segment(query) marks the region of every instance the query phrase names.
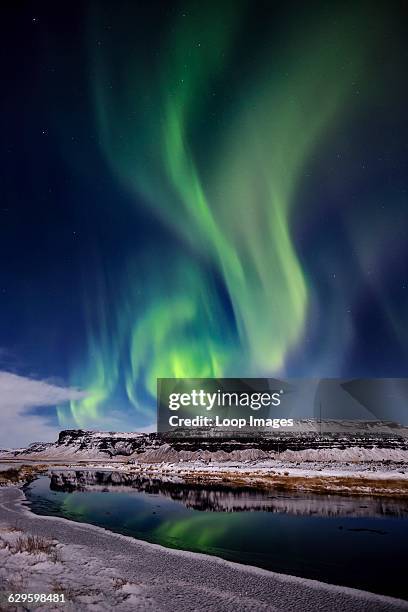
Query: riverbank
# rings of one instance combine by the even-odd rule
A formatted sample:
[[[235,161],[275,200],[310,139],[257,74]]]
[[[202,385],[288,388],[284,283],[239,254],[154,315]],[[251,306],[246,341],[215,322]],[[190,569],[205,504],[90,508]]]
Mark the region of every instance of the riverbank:
[[[176,482],[188,484],[238,486],[248,486],[254,489],[265,490],[277,489],[298,492],[350,495],[360,496],[365,495],[408,499],[408,463],[380,462],[300,462],[292,463],[285,461],[241,462],[179,462],[175,463],[97,462],[90,461],[59,464],[57,468],[106,470],[157,479],[163,482]]]
[[[342,462],[338,461],[300,461],[294,462],[274,460],[263,461],[217,462],[192,461],[172,463],[166,462],[145,463],[130,461],[77,461],[73,458],[72,462],[52,461],[24,464],[30,460],[24,459],[23,469],[24,477],[31,477],[50,468],[77,470],[89,469],[106,470],[157,479],[163,482],[175,482],[188,484],[238,486],[248,486],[254,489],[265,490],[286,490],[290,492],[298,492],[347,495],[354,496],[372,496],[408,499],[408,466],[407,462],[375,461]],[[0,459],[0,486],[5,483],[2,476]],[[21,467],[21,461],[15,460],[15,465]],[[7,465],[13,464],[8,458]]]
[[[230,562],[200,554],[172,550],[109,532],[103,529],[58,518],[33,515],[24,505],[24,493],[16,487],[2,487],[0,491],[0,576],[1,608],[10,611],[18,609],[3,601],[10,592],[41,593],[65,593],[67,602],[63,610],[158,610],[180,612],[190,610],[227,611],[262,610],[312,612],[363,612],[408,610],[407,602],[352,589],[279,574]],[[16,541],[24,542],[30,534],[46,542],[45,550],[31,552],[16,550]],[[61,604],[44,604],[39,610],[61,609]]]

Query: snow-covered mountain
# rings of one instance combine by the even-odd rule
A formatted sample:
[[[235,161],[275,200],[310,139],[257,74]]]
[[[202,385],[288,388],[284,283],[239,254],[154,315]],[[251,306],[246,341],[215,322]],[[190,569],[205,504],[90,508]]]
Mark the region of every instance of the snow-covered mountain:
[[[295,431],[281,433],[281,431],[264,432],[251,437],[241,433],[232,438],[193,438],[190,434],[185,437],[173,438],[166,434],[86,431],[82,430],[65,430],[60,432],[58,439],[55,443],[35,443],[24,449],[0,451],[0,459],[56,460],[79,461],[100,460],[142,462],[148,463],[190,461],[253,461],[281,457],[292,461],[301,460],[354,460],[379,460],[408,461],[408,428],[396,424],[379,421],[362,422],[350,421],[326,421],[321,423],[312,423],[308,421],[298,421]]]

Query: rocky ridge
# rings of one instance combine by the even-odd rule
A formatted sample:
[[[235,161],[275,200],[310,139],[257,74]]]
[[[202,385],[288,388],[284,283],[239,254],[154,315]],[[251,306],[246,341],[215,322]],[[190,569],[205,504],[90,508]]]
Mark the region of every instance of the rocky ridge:
[[[306,428],[307,422],[298,422],[298,430],[291,432],[276,431],[260,433],[257,437],[234,433],[234,437],[209,437],[205,438],[179,435],[176,439],[168,434],[120,432],[105,432],[78,430],[63,430],[55,443],[34,443],[24,449],[0,451],[0,459],[57,460],[82,461],[97,460],[124,461],[150,463],[190,461],[253,461],[280,458],[292,461],[300,460],[345,460],[408,461],[408,428],[397,424],[378,421],[357,423],[333,421],[329,423],[315,425],[315,431]]]

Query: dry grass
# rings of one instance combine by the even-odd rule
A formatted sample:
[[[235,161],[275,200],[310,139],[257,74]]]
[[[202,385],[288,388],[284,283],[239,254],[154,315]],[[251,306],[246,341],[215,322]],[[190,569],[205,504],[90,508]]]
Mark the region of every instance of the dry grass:
[[[0,483],[11,483],[18,482],[20,478],[20,469],[18,468],[9,468],[9,469],[2,471],[0,471]]]
[[[60,548],[59,550],[52,541],[40,536],[30,535],[23,535],[18,537],[13,546],[13,552],[17,553],[22,552],[26,552],[30,554],[34,554],[45,553],[52,562],[56,563],[62,560]]]
[[[34,554],[43,553],[50,554],[53,548],[53,544],[51,541],[39,536],[31,535],[25,535],[17,538],[14,547],[15,552],[26,552],[30,554]]]
[[[47,470],[47,466],[43,465],[22,465],[17,467],[9,468],[6,470],[0,470],[0,486],[6,486],[10,484],[21,484],[30,482],[39,474]]]
[[[53,547],[50,553],[50,560],[54,563],[62,562],[62,558],[60,549]]]
[[[113,584],[113,588],[115,591],[119,590],[125,585],[127,581],[119,577],[116,577],[112,579]]]
[[[288,471],[283,474],[259,474],[228,472],[213,473],[205,472],[181,475],[185,482],[205,484],[219,484],[233,486],[250,486],[257,489],[297,491],[320,493],[339,493],[347,495],[369,495],[408,498],[408,479],[380,479],[352,476],[291,476]]]
[[[81,592],[78,588],[76,589],[68,584],[64,584],[58,580],[54,580],[52,584],[52,592],[55,593],[64,595],[66,600],[73,602],[78,594],[81,594]]]

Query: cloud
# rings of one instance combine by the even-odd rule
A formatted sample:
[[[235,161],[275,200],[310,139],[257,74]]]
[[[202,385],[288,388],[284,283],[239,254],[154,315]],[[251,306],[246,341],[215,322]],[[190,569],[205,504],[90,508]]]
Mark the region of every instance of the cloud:
[[[0,448],[10,448],[24,446],[34,441],[55,441],[59,429],[58,425],[53,426],[49,417],[49,411],[45,411],[42,415],[40,409],[34,413],[28,409],[33,408],[59,405],[72,399],[78,399],[84,397],[86,393],[77,389],[58,386],[45,381],[31,379],[4,371],[0,371]]]

